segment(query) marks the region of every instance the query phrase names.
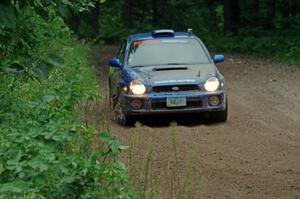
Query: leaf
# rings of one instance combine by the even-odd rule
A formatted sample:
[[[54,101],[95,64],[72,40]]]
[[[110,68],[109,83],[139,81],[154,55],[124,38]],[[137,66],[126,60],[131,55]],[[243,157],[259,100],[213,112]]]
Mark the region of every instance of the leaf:
[[[24,71],[24,65],[22,65],[19,61],[15,61],[11,63],[10,62],[9,67],[7,67],[3,68],[3,71],[7,74],[22,74]]]
[[[6,171],[5,170],[2,164],[0,164],[0,174],[1,176],[2,172]]]
[[[16,23],[16,17],[14,9],[10,4],[8,5],[1,5],[0,3],[0,28],[9,28],[13,29],[15,27]]]
[[[102,134],[101,132],[99,136],[102,141],[107,142],[111,141],[112,139],[111,134],[107,132],[102,132]]]
[[[48,170],[49,165],[42,160],[38,158],[40,157],[37,157],[32,160],[28,161],[28,166],[29,166],[34,169],[40,169],[38,170],[42,171]]]
[[[3,68],[3,71],[8,74],[11,74],[16,73],[19,71],[15,68],[11,68],[5,67],[7,68]]]
[[[44,95],[46,96],[42,96],[44,97],[42,98],[44,102],[48,103],[56,99],[56,96],[52,95]]]
[[[41,3],[44,7],[50,6],[51,4],[51,0],[42,0]]]
[[[61,182],[69,184],[74,182],[75,180],[76,182],[76,177],[74,176],[66,176],[68,177],[63,177],[61,180]]]
[[[117,141],[112,141],[109,146],[110,152],[111,150],[111,155],[115,156],[116,155],[119,153],[119,149],[118,151],[120,145],[119,144]]]
[[[14,159],[7,160],[7,165],[18,165],[20,160],[22,156],[22,154],[20,150],[18,153],[14,158]]]
[[[59,67],[64,67],[64,60],[59,56],[53,54],[49,54],[47,57],[47,59],[48,63],[54,66]]]
[[[38,67],[36,67],[31,70],[33,71],[35,75],[45,78],[48,78],[49,76],[49,69],[47,65],[43,63],[40,63],[36,66]]]
[[[18,180],[13,182],[1,184],[0,187],[0,193],[8,192],[17,193],[21,193],[27,190],[28,190],[29,186],[26,182]]]
[[[120,150],[126,150],[130,148],[130,146],[121,145],[117,148]]]

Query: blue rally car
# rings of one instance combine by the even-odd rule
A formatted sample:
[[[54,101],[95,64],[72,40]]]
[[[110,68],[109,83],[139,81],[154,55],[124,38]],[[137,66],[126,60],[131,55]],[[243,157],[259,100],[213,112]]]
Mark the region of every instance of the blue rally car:
[[[132,123],[137,115],[174,113],[197,112],[204,112],[208,114],[211,121],[216,122],[224,122],[227,120],[228,106],[226,93],[224,89],[224,78],[215,65],[217,63],[224,61],[224,55],[216,55],[212,58],[202,41],[189,30],[186,32],[175,32],[172,30],[154,30],[153,32],[133,35],[129,36],[122,44],[117,54],[116,58],[109,60],[109,76],[111,104],[118,117],[118,121],[124,125]]]

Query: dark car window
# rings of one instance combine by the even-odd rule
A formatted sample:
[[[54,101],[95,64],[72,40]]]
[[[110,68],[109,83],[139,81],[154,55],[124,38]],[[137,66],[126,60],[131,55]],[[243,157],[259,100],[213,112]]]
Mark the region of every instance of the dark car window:
[[[156,40],[152,40],[136,41],[132,42],[127,59],[127,67],[141,66],[154,65],[189,64],[204,64],[211,63],[205,51],[199,42],[195,39],[160,39]]]
[[[118,52],[117,57],[119,59],[120,63],[123,63],[124,61],[126,46],[127,42],[125,41],[124,41],[121,46]]]

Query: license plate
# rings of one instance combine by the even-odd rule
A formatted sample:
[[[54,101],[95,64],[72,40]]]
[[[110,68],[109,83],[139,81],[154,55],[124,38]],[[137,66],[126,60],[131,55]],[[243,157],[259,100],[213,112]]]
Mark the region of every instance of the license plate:
[[[181,107],[186,106],[186,97],[171,97],[167,98],[167,107]]]

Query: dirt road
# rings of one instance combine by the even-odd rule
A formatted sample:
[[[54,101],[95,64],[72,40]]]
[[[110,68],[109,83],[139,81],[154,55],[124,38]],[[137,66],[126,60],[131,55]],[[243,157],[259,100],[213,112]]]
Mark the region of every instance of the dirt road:
[[[196,183],[196,174],[188,175],[188,167],[193,172],[200,168],[204,177],[202,189],[205,197],[218,199],[227,198],[257,198],[261,199],[300,198],[300,72],[299,68],[241,56],[227,55],[225,63],[219,65],[220,71],[224,74],[229,98],[230,115],[227,124],[206,124],[200,116],[189,115],[166,118],[166,116],[150,118],[139,129],[119,126],[114,120],[110,120],[110,130],[122,143],[132,145],[132,140],[138,140],[134,144],[134,151],[123,154],[125,163],[129,168],[129,174],[136,175],[140,171],[145,173],[145,163],[151,159],[147,168],[152,187],[154,183],[159,189],[160,198],[176,198],[176,190],[181,187],[174,185],[173,174],[179,178],[188,178],[188,182],[191,186]],[[100,68],[103,93],[107,93],[107,60],[115,55],[117,49],[113,46],[106,46],[102,53]],[[175,120],[179,125],[172,130],[168,124]],[[168,173],[168,168],[177,167],[178,175],[174,171]],[[129,163],[128,156],[132,157]],[[177,131],[174,135],[170,132]]]

